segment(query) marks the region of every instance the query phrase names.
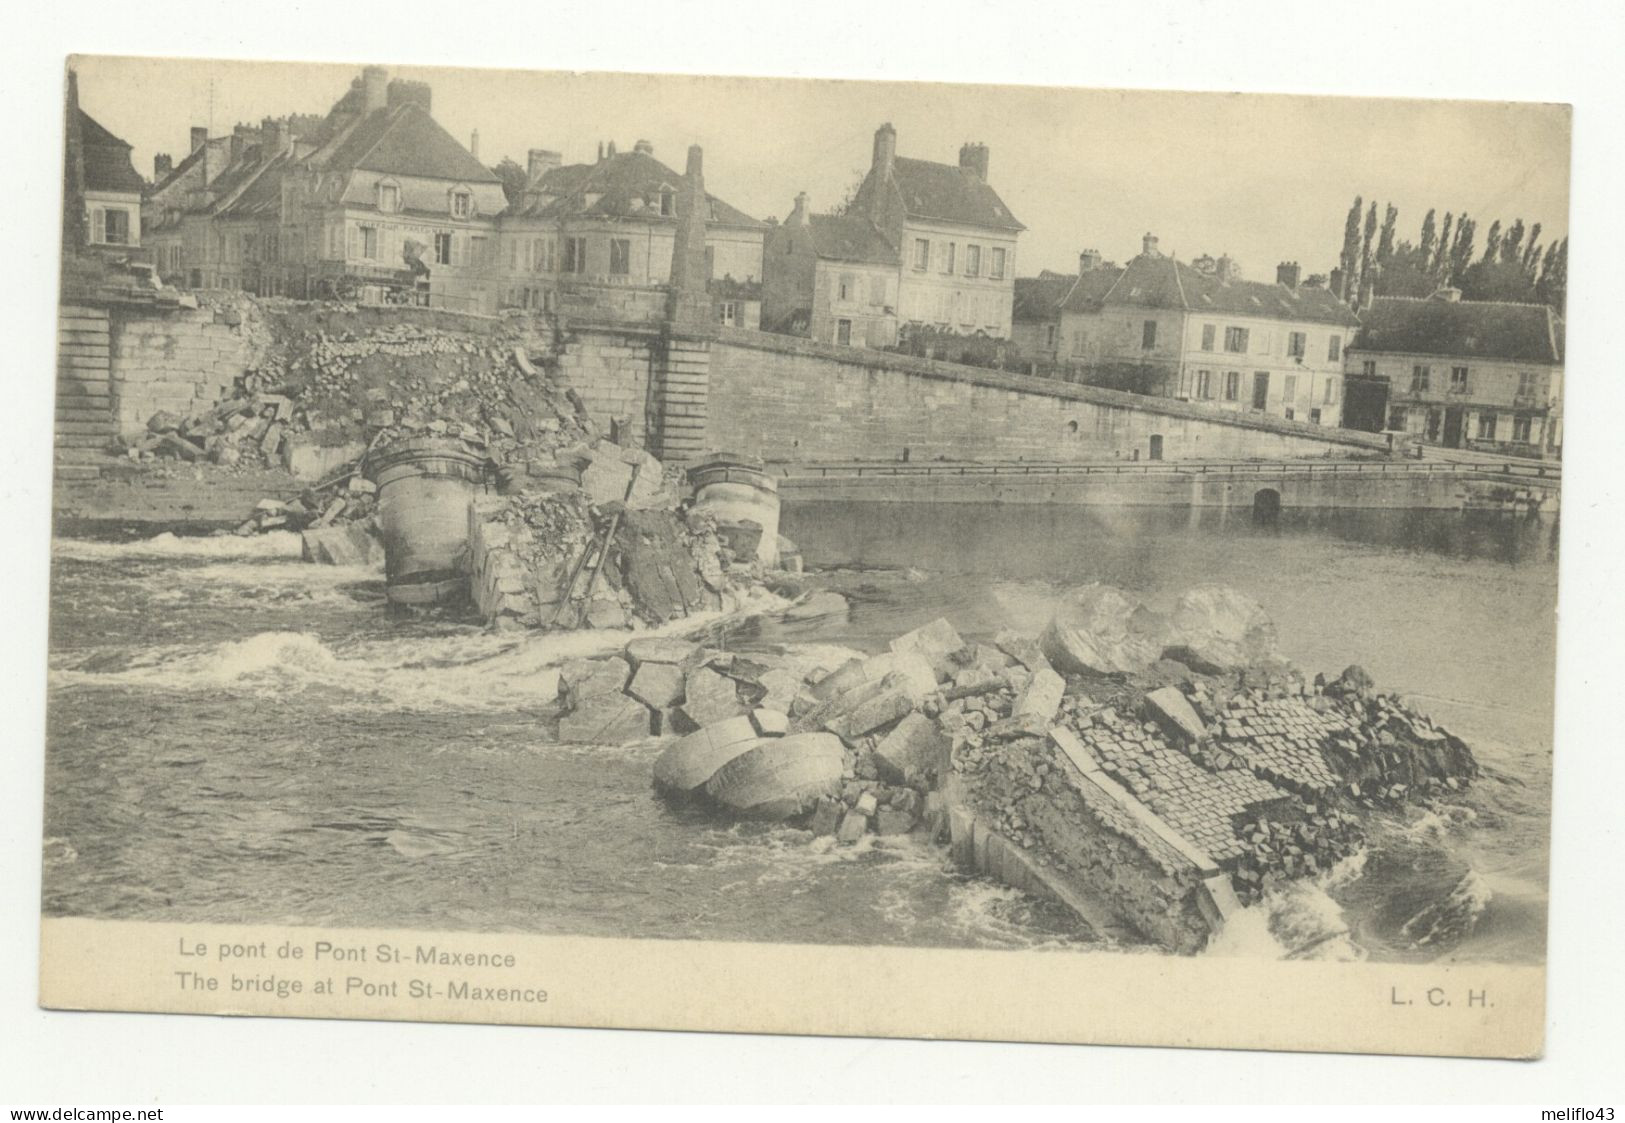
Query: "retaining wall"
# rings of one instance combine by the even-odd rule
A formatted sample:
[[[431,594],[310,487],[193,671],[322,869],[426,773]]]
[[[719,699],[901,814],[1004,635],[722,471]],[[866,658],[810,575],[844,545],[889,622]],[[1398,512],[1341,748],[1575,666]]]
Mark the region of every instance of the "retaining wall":
[[[886,353],[843,348],[792,337],[722,329],[712,341],[708,372],[709,444],[784,462],[902,458],[905,449],[911,459],[1082,461],[1152,459],[1157,445],[1162,459],[1297,458],[1387,451],[1385,441],[1375,435],[1250,415],[1222,415],[1184,403]]]
[[[201,407],[212,407],[253,362],[253,348],[238,324],[229,323],[230,315],[202,308],[134,315],[119,312],[112,320],[110,379],[114,425],[119,433],[142,433],[150,416],[163,409],[185,417]]]

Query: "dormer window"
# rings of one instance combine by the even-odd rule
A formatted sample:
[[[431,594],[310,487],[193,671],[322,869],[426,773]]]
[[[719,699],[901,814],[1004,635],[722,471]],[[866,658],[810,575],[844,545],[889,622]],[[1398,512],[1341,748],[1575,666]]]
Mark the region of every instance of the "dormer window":
[[[471,217],[473,212],[473,203],[471,191],[459,189],[451,192],[450,199],[450,211],[453,218],[460,219],[467,219]]]
[[[400,185],[392,181],[381,181],[378,186],[377,208],[380,212],[391,213],[399,211],[400,207]]]
[[[668,187],[663,187],[660,192],[659,201],[659,213],[663,216],[673,216],[676,212],[676,193]]]

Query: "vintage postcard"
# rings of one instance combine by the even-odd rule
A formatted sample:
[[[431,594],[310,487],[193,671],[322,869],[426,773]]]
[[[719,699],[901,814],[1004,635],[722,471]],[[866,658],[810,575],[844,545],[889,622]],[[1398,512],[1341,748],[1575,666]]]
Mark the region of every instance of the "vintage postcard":
[[[1561,105],[470,70],[77,56],[66,67],[40,1000],[59,1008],[1527,1057],[1543,1048],[1571,114]]]

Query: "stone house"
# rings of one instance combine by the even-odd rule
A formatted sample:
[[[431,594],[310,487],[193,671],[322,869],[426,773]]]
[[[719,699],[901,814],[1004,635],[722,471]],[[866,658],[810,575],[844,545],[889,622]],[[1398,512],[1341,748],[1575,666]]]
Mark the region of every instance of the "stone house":
[[[77,106],[76,78],[71,78],[69,128],[75,135],[70,138],[68,150],[77,153],[78,173],[77,194],[81,202],[84,244],[89,250],[129,252],[142,245],[140,217],[141,194],[147,184],[134,169],[130,155],[132,146],[108,130]]]
[[[507,206],[499,179],[431,117],[431,89],[424,83],[391,79],[382,67],[368,67],[323,118],[265,119],[258,128],[238,125],[229,137],[210,138],[202,128],[193,128],[191,153],[176,166],[160,155],[157,170],[165,173],[148,195],[144,209],[164,278],[191,287],[239,288],[265,295],[417,300],[462,311],[493,311],[496,216]]]
[[[769,330],[845,345],[884,349],[897,343],[898,324],[897,305],[900,260],[894,246],[866,214],[819,215],[809,213],[808,196],[801,192],[785,222],[768,230],[765,251],[769,262],[764,297],[764,322]]]
[[[1241,280],[1225,258],[1209,274],[1159,252],[1156,237],[1147,234],[1139,255],[1122,267],[1103,264],[1094,251],[1081,255],[1079,275],[1059,304],[1030,307],[1027,332],[1053,330],[1055,368],[1063,377],[1240,412],[1257,412],[1330,426],[1342,424],[1344,350],[1359,323],[1355,312],[1324,287],[1303,285],[1297,263],[1281,263],[1274,284]]]
[[[543,149],[529,150],[525,191],[500,216],[496,274],[502,306],[553,309],[562,301],[576,311],[638,317],[663,311],[671,278],[683,185],[689,174],[701,174],[699,149],[691,149],[689,173],[679,173],[655,158],[652,143],[640,139],[630,152],[619,152],[613,143],[601,147],[595,163],[563,165],[560,153]],[[764,224],[713,195],[704,194],[704,269],[717,323],[755,329],[761,319]]]
[[[1387,425],[1433,445],[1538,457],[1559,457],[1562,443],[1563,342],[1560,322],[1547,305],[1461,301],[1459,291],[1447,288],[1428,298],[1378,297],[1361,314],[1362,326],[1350,347],[1346,362],[1349,376],[1387,386]]]
[[[962,145],[957,166],[898,156],[896,131],[888,122],[875,131],[871,166],[843,217],[862,220],[879,233],[897,259],[895,295],[892,304],[900,335],[919,328],[1004,339],[1011,335],[1016,243],[1023,227],[989,183],[989,150],[985,144]],[[835,321],[848,320],[861,337],[875,318],[872,304],[863,303]],[[793,323],[801,311],[811,325],[812,308],[792,309],[775,303],[767,312],[770,322]],[[828,228],[834,241],[869,241],[863,227],[857,223]],[[806,262],[768,253],[767,268],[805,275]],[[769,288],[781,294],[799,291],[796,278],[770,279]],[[878,261],[866,260],[847,264],[878,265]],[[886,331],[876,328],[876,338],[885,338]]]

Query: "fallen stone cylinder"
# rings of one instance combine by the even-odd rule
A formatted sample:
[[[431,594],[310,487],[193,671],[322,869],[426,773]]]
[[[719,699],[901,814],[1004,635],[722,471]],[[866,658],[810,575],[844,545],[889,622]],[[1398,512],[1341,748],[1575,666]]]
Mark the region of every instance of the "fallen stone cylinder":
[[[833,794],[841,786],[845,748],[838,738],[828,733],[807,733],[764,740],[720,769],[706,785],[705,791],[712,799],[745,817],[782,821],[812,808],[819,798]]]
[[[776,566],[779,560],[779,533],[780,502],[776,482],[763,471],[759,464],[725,454],[717,454],[695,466],[688,473],[694,492],[694,510],[713,516],[721,528],[742,528],[749,524],[759,527],[759,538],[755,546],[757,558],[766,566]]]
[[[460,442],[434,437],[412,438],[367,459],[367,475],[378,488],[378,522],[385,549],[386,593],[391,602],[401,604],[429,604],[459,599],[467,593],[467,577],[463,570],[469,531],[469,502],[484,485],[484,461]]]
[[[749,717],[743,715],[712,724],[682,738],[664,750],[654,765],[653,774],[656,785],[674,792],[689,792],[703,787],[722,767],[754,747],[762,737]]]

